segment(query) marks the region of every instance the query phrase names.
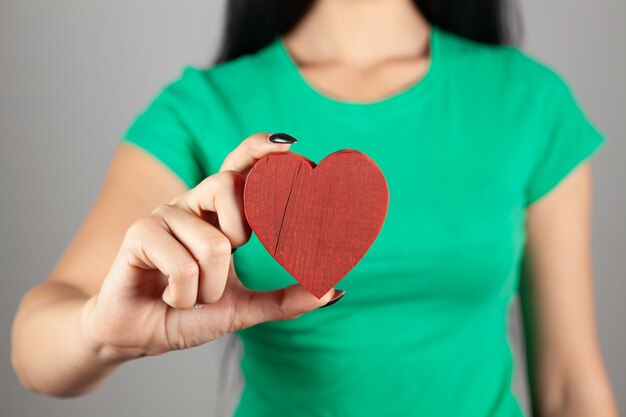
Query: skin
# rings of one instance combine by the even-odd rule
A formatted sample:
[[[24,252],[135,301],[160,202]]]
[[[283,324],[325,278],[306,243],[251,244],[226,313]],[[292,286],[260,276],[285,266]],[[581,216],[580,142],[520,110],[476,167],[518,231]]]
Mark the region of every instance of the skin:
[[[119,145],[100,194],[85,221],[51,274],[23,297],[15,318],[12,337],[12,363],[21,383],[29,389],[55,396],[77,396],[97,388],[119,365],[136,358],[201,345],[224,334],[265,321],[295,318],[327,303],[334,295],[333,289],[319,301],[297,284],[277,291],[255,292],[245,288],[235,274],[230,249],[245,244],[251,234],[242,212],[242,186],[248,169],[262,156],[270,152],[289,150],[290,144],[269,144],[266,132],[246,138],[225,160],[220,170],[189,191],[173,173],[148,154],[128,144]],[[527,223],[528,239],[521,290],[524,309],[533,405],[537,416],[617,416],[615,403],[599,347],[594,314],[590,249],[591,167],[584,162],[547,195],[528,207]],[[285,43],[309,82],[320,91],[341,100],[373,101],[397,92],[419,80],[429,67],[428,24],[408,0],[319,0],[299,25],[285,37]]]

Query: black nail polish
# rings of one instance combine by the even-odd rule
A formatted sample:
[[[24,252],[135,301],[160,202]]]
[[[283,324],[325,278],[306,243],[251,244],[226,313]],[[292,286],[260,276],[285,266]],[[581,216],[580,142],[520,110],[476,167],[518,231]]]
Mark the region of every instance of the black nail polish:
[[[318,307],[318,309],[327,307],[332,305],[339,301],[345,294],[345,291],[343,290],[336,290],[336,293],[334,297],[326,304],[320,307]]]
[[[269,135],[268,140],[273,143],[287,143],[291,144],[297,142],[297,139],[285,133],[271,133],[273,134]]]

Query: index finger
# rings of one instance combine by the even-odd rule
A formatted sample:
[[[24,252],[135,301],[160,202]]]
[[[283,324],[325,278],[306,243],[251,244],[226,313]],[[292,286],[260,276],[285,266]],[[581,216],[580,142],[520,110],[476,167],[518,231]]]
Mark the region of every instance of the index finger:
[[[290,138],[295,142],[295,138],[285,134],[256,133],[243,140],[236,148],[227,155],[219,171],[234,170],[239,172],[246,176],[249,171],[258,160],[267,154],[274,152],[283,152],[289,150],[291,143],[274,143],[270,141],[270,136],[278,136],[287,140]]]

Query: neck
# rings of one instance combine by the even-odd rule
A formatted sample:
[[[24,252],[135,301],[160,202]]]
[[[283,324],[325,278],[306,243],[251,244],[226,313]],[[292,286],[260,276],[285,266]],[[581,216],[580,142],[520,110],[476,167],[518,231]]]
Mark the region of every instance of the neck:
[[[430,30],[430,26],[411,0],[317,0],[305,17],[284,39],[297,61],[304,63],[335,62],[358,67],[368,67],[385,60],[415,57],[427,52]]]

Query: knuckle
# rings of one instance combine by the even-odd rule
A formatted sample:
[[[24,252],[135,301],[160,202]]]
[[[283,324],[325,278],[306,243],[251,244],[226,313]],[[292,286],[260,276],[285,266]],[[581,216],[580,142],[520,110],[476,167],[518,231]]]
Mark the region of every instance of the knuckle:
[[[216,258],[230,257],[231,251],[231,245],[229,240],[223,235],[217,236],[211,238],[208,243],[206,252],[208,256]]]
[[[228,313],[229,317],[228,321],[229,323],[229,327],[230,331],[235,331],[247,328],[259,323],[261,321],[256,321],[239,314],[237,310],[234,305],[230,307]]]
[[[173,206],[177,206],[183,201],[190,190],[187,191],[182,193],[176,196],[171,200],[169,204]]]
[[[179,205],[185,206],[189,205],[191,201],[195,201],[199,196],[205,196],[210,193],[213,187],[214,187],[215,177],[218,174],[214,174],[206,177],[201,181],[192,189],[187,192],[179,198],[179,202],[186,202]]]
[[[150,215],[150,216],[155,217],[159,217],[161,218],[167,215],[172,212],[175,208],[175,206],[171,204],[163,204],[165,205],[160,205],[153,210]]]
[[[154,228],[155,224],[155,219],[149,216],[143,217],[135,221],[127,230],[125,236],[125,240],[129,240],[134,241],[142,239],[144,235]]]
[[[237,186],[242,183],[242,178],[241,174],[234,170],[226,170],[216,174],[215,174],[221,188],[226,188],[231,189]]]
[[[230,307],[228,311],[229,315],[229,319],[228,319],[230,331],[234,331],[247,328],[258,324],[262,321],[259,317],[259,315],[252,314],[252,307],[254,304],[259,302],[257,292],[251,292],[245,297],[243,297],[240,303],[234,303],[229,306]]]
[[[195,283],[199,274],[199,267],[197,263],[189,261],[190,262],[182,262],[176,265],[171,275],[171,279],[175,281],[178,284],[190,284]]]
[[[283,319],[291,318],[291,315],[287,308],[287,292],[284,288],[277,292],[276,299],[276,305],[279,317]]]
[[[201,188],[205,188],[211,184],[214,181],[215,177],[218,174],[214,174],[209,176],[208,176],[205,178],[195,187],[196,189]]]
[[[227,170],[216,174],[215,182],[214,187],[214,193],[221,196],[228,195],[234,195],[242,193],[244,188],[245,180],[244,176],[239,172],[235,170]]]

